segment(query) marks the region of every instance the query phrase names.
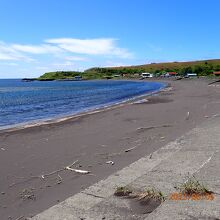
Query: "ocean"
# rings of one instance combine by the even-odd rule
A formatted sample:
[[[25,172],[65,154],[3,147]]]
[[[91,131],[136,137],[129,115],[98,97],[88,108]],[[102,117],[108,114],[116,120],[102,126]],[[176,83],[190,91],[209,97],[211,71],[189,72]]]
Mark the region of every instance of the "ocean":
[[[138,96],[155,92],[165,87],[164,83],[155,82],[135,81],[123,81],[119,80],[115,81],[110,80],[96,81],[50,81],[44,82],[40,81],[24,82],[19,79],[0,79],[0,129],[11,127],[14,127],[20,124],[24,124],[58,118],[64,117],[108,106],[128,100]]]

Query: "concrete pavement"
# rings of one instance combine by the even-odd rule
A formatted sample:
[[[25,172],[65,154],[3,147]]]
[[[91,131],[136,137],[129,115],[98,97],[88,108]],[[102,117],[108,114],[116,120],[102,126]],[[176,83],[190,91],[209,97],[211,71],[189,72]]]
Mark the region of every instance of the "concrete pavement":
[[[220,219],[220,150],[220,116],[216,115],[198,127],[194,129],[185,135],[163,147],[151,155],[147,155],[129,166],[119,171],[105,179],[93,185],[81,192],[50,208],[32,218],[34,220],[47,220],[51,219],[56,220],[94,219],[97,220],[106,219],[110,220],[117,219],[193,219],[210,219],[208,220]],[[177,190],[173,187],[185,181],[193,175],[215,193],[213,201],[205,200],[198,201],[184,200],[174,201],[168,199],[150,214],[141,214],[132,209],[131,203],[129,200],[116,197],[113,195],[117,186],[128,186],[135,189],[143,189],[149,187],[154,187],[160,189],[164,194],[169,195]]]

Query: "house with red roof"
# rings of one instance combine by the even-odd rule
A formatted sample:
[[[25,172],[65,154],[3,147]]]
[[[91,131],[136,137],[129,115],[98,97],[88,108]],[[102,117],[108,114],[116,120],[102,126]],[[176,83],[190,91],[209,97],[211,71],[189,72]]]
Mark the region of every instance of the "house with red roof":
[[[164,75],[167,77],[170,77],[177,76],[177,72],[168,72]]]
[[[212,73],[216,76],[220,76],[220,71],[215,71]]]

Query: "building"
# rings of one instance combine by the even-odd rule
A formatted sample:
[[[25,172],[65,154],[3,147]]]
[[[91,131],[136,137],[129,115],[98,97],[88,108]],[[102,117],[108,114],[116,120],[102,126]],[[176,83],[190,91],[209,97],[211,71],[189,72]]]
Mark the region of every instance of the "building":
[[[117,77],[115,78],[120,77],[122,76],[120,74],[116,74],[112,77]]]
[[[215,75],[216,76],[220,76],[220,71],[216,71],[212,73]]]
[[[82,80],[82,76],[75,76],[74,79],[78,81],[78,80]]]
[[[195,73],[187,73],[186,76],[188,78],[192,77],[196,77],[199,76]]]
[[[177,76],[177,72],[168,72],[164,75],[167,77],[170,77]]]
[[[143,78],[152,78],[153,76],[153,74],[149,73],[142,73],[141,76]]]

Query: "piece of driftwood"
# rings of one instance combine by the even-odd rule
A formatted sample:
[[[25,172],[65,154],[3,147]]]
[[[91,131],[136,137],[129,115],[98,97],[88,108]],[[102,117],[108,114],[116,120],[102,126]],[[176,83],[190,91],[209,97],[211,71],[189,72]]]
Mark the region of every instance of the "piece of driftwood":
[[[44,174],[37,176],[30,176],[30,178],[24,181],[26,182],[31,180],[35,178],[45,179],[46,177],[56,174],[58,174],[59,180],[58,182],[61,183],[62,181],[62,179],[58,173],[62,171],[67,170],[82,174],[89,174],[90,172],[91,171],[76,169],[74,169],[71,167],[79,161],[77,160],[75,161],[71,164],[67,166],[57,170],[53,171],[49,173]],[[11,185],[8,186],[11,187],[12,187],[16,185],[22,183],[20,182],[16,183],[12,183]]]
[[[172,127],[172,125],[166,124],[165,125],[157,126],[142,127],[140,127],[135,130],[139,131],[142,131],[155,129],[160,128]]]
[[[106,164],[109,164],[114,165],[114,162],[112,161],[107,161]]]
[[[57,170],[53,171],[49,173],[38,176],[39,177],[43,179],[46,177],[47,177],[60,172],[66,169],[67,170],[66,168],[69,167],[71,167],[79,161],[77,160],[75,161],[71,164],[67,166]]]
[[[62,177],[58,174],[59,179],[57,180],[57,184],[61,184],[62,182]]]
[[[16,220],[20,220],[25,217],[23,216],[21,216],[15,219]]]
[[[90,173],[90,171],[77,169],[72,168],[72,166],[78,162],[78,160],[75,161],[71,164],[67,166],[60,169],[54,171],[50,173],[41,175],[40,177],[44,179],[46,177],[60,172],[64,170],[74,171],[74,172],[82,174],[86,174]]]
[[[135,149],[137,146],[130,148],[125,150],[124,152],[129,152]]]
[[[215,80],[217,81],[214,81],[208,84],[209,85],[210,85],[220,82],[220,80]]]
[[[186,116],[185,120],[189,120],[190,114],[190,112],[187,112],[187,116]]]
[[[90,173],[90,171],[77,169],[74,169],[68,166],[64,168],[67,170],[74,171],[74,172],[82,174],[86,174]]]
[[[66,168],[61,168],[63,169],[59,169],[47,174],[44,174],[40,176],[43,180],[44,178],[52,175],[60,172],[64,170]]]

